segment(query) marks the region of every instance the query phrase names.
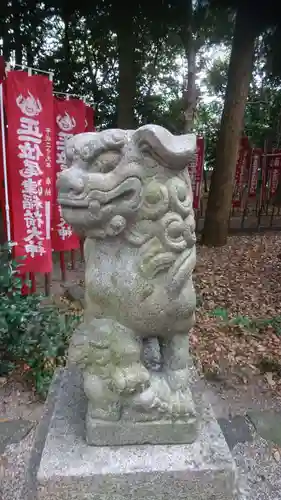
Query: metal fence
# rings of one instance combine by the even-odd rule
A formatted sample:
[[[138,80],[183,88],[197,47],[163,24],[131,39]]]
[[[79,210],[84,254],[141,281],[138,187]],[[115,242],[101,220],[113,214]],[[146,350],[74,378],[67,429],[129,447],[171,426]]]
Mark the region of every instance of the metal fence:
[[[252,199],[245,199],[239,208],[232,208],[229,219],[229,233],[237,233],[241,232],[248,233],[253,232],[277,230],[277,231],[281,230],[281,208],[274,205],[268,201],[261,204],[259,199],[254,200]],[[200,207],[196,214],[197,226],[197,231],[201,232],[203,228],[206,208],[207,204],[207,195],[201,200]]]

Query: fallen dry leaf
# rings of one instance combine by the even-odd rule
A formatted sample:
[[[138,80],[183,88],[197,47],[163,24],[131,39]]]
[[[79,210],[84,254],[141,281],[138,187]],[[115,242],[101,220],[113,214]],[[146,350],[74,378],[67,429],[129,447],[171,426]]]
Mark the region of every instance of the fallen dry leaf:
[[[3,387],[7,382],[7,378],[5,377],[0,377],[0,387]]]
[[[281,394],[281,329],[281,262],[278,256],[280,252],[280,233],[269,233],[262,235],[238,236],[230,237],[226,246],[221,248],[210,248],[198,245],[197,264],[194,277],[198,298],[197,322],[190,336],[191,351],[199,369],[204,373],[223,374],[227,377],[234,376],[245,384],[249,378],[258,376],[266,387]],[[258,329],[249,327],[252,320],[259,321],[266,320]],[[269,320],[280,317],[280,333]],[[223,317],[214,317],[213,309],[220,310]]]
[[[273,373],[269,372],[265,374],[265,378],[269,386],[273,387],[275,385],[275,381],[273,379]]]

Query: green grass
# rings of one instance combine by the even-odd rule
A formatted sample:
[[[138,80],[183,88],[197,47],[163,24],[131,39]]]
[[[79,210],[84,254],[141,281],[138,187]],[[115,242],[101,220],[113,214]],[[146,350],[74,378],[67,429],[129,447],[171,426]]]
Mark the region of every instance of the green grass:
[[[277,315],[269,318],[250,318],[246,316],[238,315],[231,318],[227,309],[217,307],[210,314],[214,317],[219,318],[229,325],[232,326],[240,326],[246,329],[250,332],[260,332],[270,326],[274,330],[275,334],[281,337],[281,316]]]

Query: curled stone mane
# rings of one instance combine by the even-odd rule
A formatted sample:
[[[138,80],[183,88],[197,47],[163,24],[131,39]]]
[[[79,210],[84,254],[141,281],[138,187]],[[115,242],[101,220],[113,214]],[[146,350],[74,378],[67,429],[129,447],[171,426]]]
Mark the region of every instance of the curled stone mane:
[[[102,132],[93,132],[78,134],[67,141],[66,148],[66,157],[68,162],[70,163],[76,160],[81,160],[87,163],[92,161],[99,155],[110,150],[121,150],[125,144],[130,131],[115,129]]]
[[[174,136],[168,131],[160,126],[147,125],[138,129],[132,136],[132,142],[137,150],[148,155],[154,159],[158,173],[154,171],[152,177],[147,176],[143,182],[143,201],[138,213],[138,217],[128,225],[125,231],[125,237],[130,244],[142,248],[142,261],[141,268],[143,273],[147,274],[145,269],[148,265],[148,273],[155,275],[165,267],[167,271],[177,259],[177,255],[184,251],[189,251],[193,248],[195,240],[195,224],[192,205],[193,198],[191,184],[188,172],[187,166],[195,157],[195,150],[196,140],[194,135]]]

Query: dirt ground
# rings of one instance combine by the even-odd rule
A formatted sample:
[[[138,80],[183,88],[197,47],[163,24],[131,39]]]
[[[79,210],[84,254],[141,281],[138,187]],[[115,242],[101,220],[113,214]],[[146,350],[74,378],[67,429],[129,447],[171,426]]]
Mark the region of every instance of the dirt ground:
[[[281,286],[280,233],[269,233],[264,235],[239,236],[230,237],[227,246],[218,249],[199,246],[195,278],[198,300],[197,324],[190,336],[191,350],[196,360],[199,370],[204,372],[207,378],[226,379],[228,384],[240,382],[249,383],[250,380],[279,395],[280,391],[281,361]]]

